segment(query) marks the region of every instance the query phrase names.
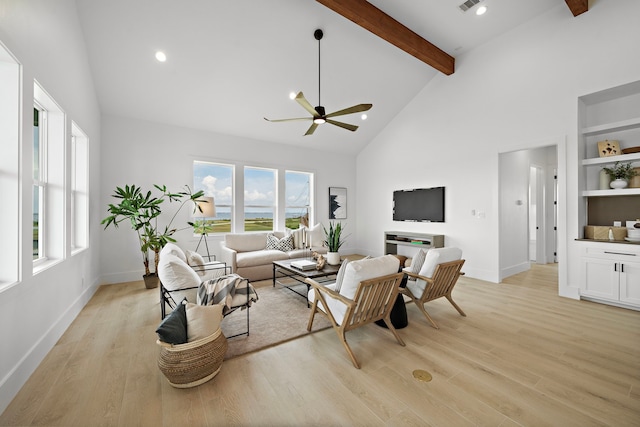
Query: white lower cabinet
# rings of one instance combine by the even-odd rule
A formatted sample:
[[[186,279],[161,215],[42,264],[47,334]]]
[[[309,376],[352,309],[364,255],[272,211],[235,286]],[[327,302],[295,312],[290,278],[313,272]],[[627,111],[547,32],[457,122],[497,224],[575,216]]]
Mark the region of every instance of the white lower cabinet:
[[[598,300],[607,303],[640,309],[640,249],[635,245],[622,245],[587,243],[583,249],[581,260],[581,297],[588,299]]]

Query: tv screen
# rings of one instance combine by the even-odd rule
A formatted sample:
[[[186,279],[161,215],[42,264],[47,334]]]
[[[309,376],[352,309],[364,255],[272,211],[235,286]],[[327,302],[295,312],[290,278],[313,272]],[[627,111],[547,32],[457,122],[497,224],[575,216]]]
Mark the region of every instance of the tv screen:
[[[403,190],[394,191],[393,196],[393,221],[399,221],[445,222],[445,187],[430,188]]]

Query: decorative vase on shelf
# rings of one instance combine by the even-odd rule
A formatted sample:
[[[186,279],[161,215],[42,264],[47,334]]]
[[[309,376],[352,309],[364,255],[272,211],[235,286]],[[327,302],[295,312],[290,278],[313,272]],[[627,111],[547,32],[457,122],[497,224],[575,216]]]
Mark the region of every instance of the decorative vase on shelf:
[[[602,190],[606,190],[610,189],[610,185],[611,179],[609,174],[603,169],[600,171],[599,182],[599,189]]]
[[[611,188],[616,189],[622,189],[627,187],[628,183],[626,180],[622,179],[616,179],[612,181],[611,180],[610,186]]]
[[[328,252],[326,258],[326,260],[327,264],[332,265],[339,265],[340,263],[340,254],[337,252]]]

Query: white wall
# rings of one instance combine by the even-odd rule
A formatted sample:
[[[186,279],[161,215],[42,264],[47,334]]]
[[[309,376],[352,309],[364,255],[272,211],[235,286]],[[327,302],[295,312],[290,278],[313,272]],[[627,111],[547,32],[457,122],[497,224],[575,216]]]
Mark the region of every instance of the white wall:
[[[592,1],[591,10],[575,18],[562,1],[551,11],[458,58],[455,73],[451,76],[440,75],[434,79],[357,158],[357,192],[359,249],[379,254],[384,250],[382,235],[386,229],[446,234],[445,245],[462,247],[466,261],[464,269],[469,276],[494,281],[499,281],[498,153],[517,149],[547,145],[546,141],[560,141],[561,149],[558,153],[559,167],[567,171],[558,179],[567,190],[558,212],[566,221],[565,239],[559,243],[561,272],[561,295],[577,295],[577,251],[573,240],[578,237],[577,144],[577,98],[584,94],[640,79],[640,55],[635,54],[640,33],[640,3],[636,0]],[[446,222],[442,224],[400,223],[391,221],[391,195],[393,190],[438,185],[447,186],[447,205]],[[472,217],[473,209],[485,212],[486,218]]]
[[[355,225],[356,210],[355,195],[355,156],[342,153],[330,153],[313,149],[313,140],[304,140],[304,146],[298,147],[283,145],[126,118],[102,116],[102,147],[101,160],[103,169],[100,210],[102,217],[107,217],[107,205],[115,200],[111,196],[116,186],[135,184],[144,188],[152,188],[153,184],[166,185],[169,189],[177,191],[187,185],[193,188],[192,161],[197,160],[231,163],[241,167],[245,165],[315,172],[316,220],[328,225],[328,186],[347,187],[347,200],[348,218],[342,221],[349,236],[341,252],[349,253],[357,240]],[[141,279],[143,268],[135,234],[130,228],[124,224],[117,229],[109,228],[103,232],[102,245],[102,278],[104,283],[115,283]],[[188,229],[175,235],[181,248],[194,250],[199,240]],[[191,220],[188,209],[183,209],[173,224],[179,228]],[[212,236],[208,240],[211,253],[218,253],[220,236]],[[171,205],[165,205],[165,212],[175,213]]]
[[[99,153],[100,149],[100,117],[74,1],[70,0],[49,1],[45,0],[3,0],[0,9],[0,39],[22,66],[21,153],[20,212],[21,224],[14,224],[19,229],[20,247],[11,240],[3,240],[2,252],[20,250],[19,281],[0,290],[0,324],[2,328],[2,343],[0,347],[0,412],[4,410],[29,376],[66,329],[96,289],[99,276],[99,241],[98,201],[100,173]],[[34,78],[42,85],[66,113],[66,128],[67,146],[70,136],[72,119],[88,134],[90,155],[90,248],[71,256],[70,245],[69,197],[64,200],[66,208],[63,257],[55,264],[34,276],[32,262],[32,196],[32,142]],[[1,209],[15,208],[15,203],[9,205],[5,199]],[[69,185],[68,168],[65,183]],[[67,151],[66,157],[67,167],[70,157]]]

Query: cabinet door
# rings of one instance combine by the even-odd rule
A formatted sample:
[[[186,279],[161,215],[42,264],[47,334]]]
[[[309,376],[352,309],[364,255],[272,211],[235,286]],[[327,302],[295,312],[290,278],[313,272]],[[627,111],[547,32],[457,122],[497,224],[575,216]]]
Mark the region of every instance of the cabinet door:
[[[640,306],[640,263],[636,262],[621,262],[620,281],[620,301],[635,305]]]
[[[592,258],[582,258],[582,266],[581,295],[607,299],[614,300],[619,300],[619,275],[618,268],[619,264],[611,260]]]

